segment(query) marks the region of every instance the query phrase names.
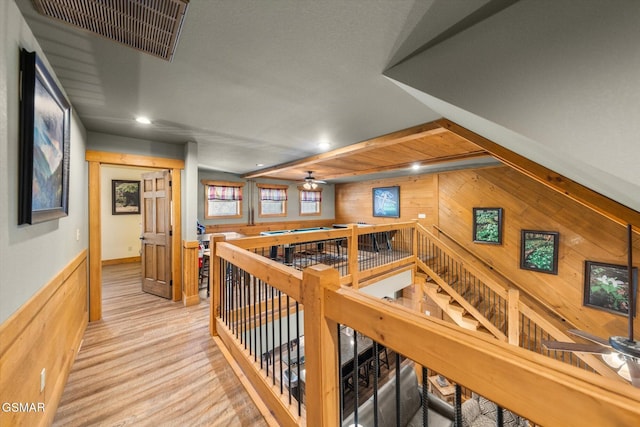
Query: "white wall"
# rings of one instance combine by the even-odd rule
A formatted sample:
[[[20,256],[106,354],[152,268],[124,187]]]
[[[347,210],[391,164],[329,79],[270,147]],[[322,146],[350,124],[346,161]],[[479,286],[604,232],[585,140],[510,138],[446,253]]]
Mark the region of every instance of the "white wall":
[[[69,216],[35,225],[17,226],[19,117],[19,49],[24,48],[30,51],[36,51],[53,75],[52,69],[14,2],[0,0],[0,98],[0,321],[2,323],[87,247],[88,222],[87,217],[87,168],[85,160],[86,135],[84,127],[75,114],[71,116]]]
[[[108,165],[101,165],[101,181],[102,185],[101,192],[102,260],[108,260],[135,257],[140,255],[141,245],[140,239],[141,231],[141,214],[112,215],[112,180],[140,180],[143,173],[154,171],[154,169]]]
[[[385,73],[432,109],[457,123],[628,206],[640,211],[640,169],[637,165],[640,157],[640,77],[640,2],[628,0],[522,0],[483,22],[393,68]]]

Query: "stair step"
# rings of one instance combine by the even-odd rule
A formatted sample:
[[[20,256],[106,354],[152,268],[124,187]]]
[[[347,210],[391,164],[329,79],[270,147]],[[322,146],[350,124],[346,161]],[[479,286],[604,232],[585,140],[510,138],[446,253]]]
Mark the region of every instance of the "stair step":
[[[436,293],[432,295],[431,295],[433,299],[438,301],[443,305],[448,305],[452,301],[452,297],[449,295],[445,293]]]
[[[457,304],[450,303],[448,307],[448,310],[452,312],[458,313],[461,318],[466,312],[466,310],[461,306],[456,303]]]
[[[433,282],[426,282],[422,284],[423,292],[427,293],[430,291],[437,292],[435,293],[439,292],[440,288],[440,286]]]

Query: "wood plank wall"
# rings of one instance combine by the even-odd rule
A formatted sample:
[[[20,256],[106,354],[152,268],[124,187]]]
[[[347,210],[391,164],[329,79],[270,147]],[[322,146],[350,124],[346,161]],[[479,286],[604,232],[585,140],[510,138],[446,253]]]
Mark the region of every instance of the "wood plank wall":
[[[331,227],[336,221],[332,219],[324,219],[320,220],[304,220],[282,221],[257,223],[253,225],[243,224],[242,223],[234,224],[206,225],[206,233],[235,232],[248,236],[255,236],[260,235],[261,232],[266,231],[288,230],[313,227]]]
[[[401,221],[416,219],[419,213],[426,213],[426,219],[420,221],[424,226],[438,225],[466,248],[490,264],[496,270],[520,285],[525,291],[552,308],[576,326],[605,337],[612,335],[626,335],[627,319],[622,316],[583,306],[584,260],[626,265],[626,229],[619,225],[512,169],[505,166],[408,177],[336,185],[336,222],[352,222],[385,223],[399,221],[391,218],[374,218],[372,214],[371,193],[373,187],[397,185],[401,187]],[[520,233],[522,229],[560,232],[558,276],[520,269]],[[472,243],[472,207],[502,207],[504,211],[503,244],[499,246]],[[636,233],[634,237],[634,265],[640,265],[640,236]],[[640,330],[640,317],[636,317],[635,330]]]
[[[586,260],[625,265],[627,261],[626,238],[626,228],[615,223],[508,167],[501,167],[440,174],[440,227],[469,249],[491,264],[494,268],[522,286],[525,291],[553,308],[577,326],[604,337],[611,335],[626,335],[627,319],[622,316],[583,306],[584,274],[584,264]],[[522,229],[559,232],[559,249],[558,274],[554,275],[520,269],[520,238]],[[503,244],[499,246],[472,243],[472,207],[503,207],[504,214]],[[640,265],[640,237],[634,233],[634,265]],[[635,328],[640,327],[640,322],[636,317]]]
[[[51,425],[71,367],[79,349],[88,322],[87,265],[87,250],[80,254],[15,313],[0,325],[0,403],[33,403],[34,412],[17,412],[0,410],[0,426],[14,426],[20,425],[39,426]],[[40,392],[41,372],[44,367],[46,384],[44,390]],[[39,411],[39,404],[44,404],[44,411]]]
[[[373,224],[383,224],[406,221],[417,219],[419,214],[424,213],[427,218],[418,221],[425,226],[436,224],[438,220],[437,211],[437,189],[438,175],[421,175],[416,176],[375,180],[355,183],[339,184],[335,185],[335,201],[336,223],[363,222]],[[373,217],[372,192],[373,188],[400,185],[400,218]]]

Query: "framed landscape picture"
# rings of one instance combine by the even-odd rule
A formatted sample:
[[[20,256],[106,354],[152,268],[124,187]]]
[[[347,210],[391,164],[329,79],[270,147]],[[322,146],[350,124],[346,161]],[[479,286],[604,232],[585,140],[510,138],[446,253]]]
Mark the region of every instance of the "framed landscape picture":
[[[383,187],[373,188],[372,200],[373,204],[373,217],[383,217],[400,218],[400,186],[393,186],[391,187]]]
[[[611,264],[589,261],[585,261],[584,300],[584,305],[622,315],[628,315],[629,311],[629,279],[627,266]],[[635,296],[634,301],[637,301],[638,269],[634,267],[632,271],[633,291]],[[637,311],[632,309],[634,317]]]
[[[502,224],[503,208],[473,208],[473,241],[477,243],[500,244],[502,243]]]
[[[551,274],[557,274],[558,270],[558,251],[559,233],[546,231],[521,230],[521,244],[520,267],[526,270],[531,270]]]
[[[70,105],[41,60],[35,53],[22,49],[20,55],[21,88],[20,93],[20,124],[18,224],[33,224],[68,216],[70,132]]]
[[[130,180],[112,180],[112,215],[136,214],[140,214],[140,181]]]

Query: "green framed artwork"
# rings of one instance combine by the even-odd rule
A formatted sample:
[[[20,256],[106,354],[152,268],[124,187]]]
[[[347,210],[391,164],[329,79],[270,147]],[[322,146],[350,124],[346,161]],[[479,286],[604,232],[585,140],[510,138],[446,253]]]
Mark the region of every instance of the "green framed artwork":
[[[503,208],[473,208],[473,241],[477,243],[497,244],[496,245],[502,244],[502,232]]]
[[[527,230],[521,230],[521,245],[520,268],[550,274],[558,274],[558,258],[559,236],[558,232]]]

